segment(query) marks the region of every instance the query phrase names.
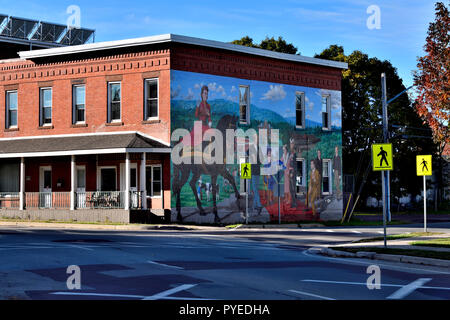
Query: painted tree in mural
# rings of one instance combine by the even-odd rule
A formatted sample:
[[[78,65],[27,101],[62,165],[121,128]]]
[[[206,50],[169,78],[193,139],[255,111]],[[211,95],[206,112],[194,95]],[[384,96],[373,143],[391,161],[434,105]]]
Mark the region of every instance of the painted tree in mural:
[[[426,55],[418,59],[418,69],[414,75],[414,80],[418,94],[416,101],[416,109],[419,115],[431,128],[433,132],[433,137],[439,148],[439,154],[437,170],[438,193],[442,194],[442,153],[446,144],[450,143],[450,131],[448,126],[450,119],[450,22],[449,9],[441,1],[435,4],[436,17],[434,22],[430,23],[428,30],[428,34],[424,48]],[[437,209],[437,201],[435,201],[435,209]]]
[[[349,55],[345,55],[343,46],[333,45],[314,57],[347,62],[349,67],[343,71],[342,87],[343,151],[344,172],[355,176],[355,185],[360,187],[367,170],[367,178],[360,198],[364,199],[369,196],[381,197],[380,176],[370,170],[370,144],[382,141],[381,94],[381,72],[386,74],[388,99],[403,91],[405,87],[394,66],[388,61],[383,61],[359,51],[355,51]],[[391,190],[394,197],[393,205],[398,204],[395,200],[407,194],[415,195],[420,193],[420,183],[412,172],[415,173],[415,155],[420,153],[425,154],[433,153],[434,147],[430,140],[431,136],[428,129],[414,111],[414,107],[408,95],[404,94],[390,104],[388,110],[390,125],[402,126],[402,128],[390,126],[390,131],[394,134],[389,141],[394,144],[396,163],[391,174]],[[411,138],[414,136],[424,136],[425,138]]]

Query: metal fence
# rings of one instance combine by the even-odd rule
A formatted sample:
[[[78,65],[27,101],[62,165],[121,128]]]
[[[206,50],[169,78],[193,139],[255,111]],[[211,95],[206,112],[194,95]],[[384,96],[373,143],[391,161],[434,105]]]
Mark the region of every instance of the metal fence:
[[[75,192],[75,208],[80,209],[125,209],[125,191],[93,191],[89,192]],[[25,203],[25,208],[39,208],[43,209],[47,208],[66,209],[70,208],[71,192],[26,192],[24,197]],[[0,208],[9,208],[18,209],[20,205],[20,192],[4,192],[0,194]],[[142,208],[142,192],[138,191],[131,191],[129,197],[130,209],[138,209]]]

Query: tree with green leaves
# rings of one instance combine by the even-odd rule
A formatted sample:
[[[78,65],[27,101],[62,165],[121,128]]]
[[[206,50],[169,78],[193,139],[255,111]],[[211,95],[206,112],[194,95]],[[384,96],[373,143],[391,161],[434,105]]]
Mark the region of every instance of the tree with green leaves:
[[[268,36],[258,44],[253,43],[253,39],[248,36],[245,36],[240,39],[232,41],[231,43],[234,44],[246,46],[255,48],[259,48],[273,51],[277,52],[293,54],[300,54],[297,48],[292,44],[285,41],[280,35],[277,40],[273,37],[269,38]]]

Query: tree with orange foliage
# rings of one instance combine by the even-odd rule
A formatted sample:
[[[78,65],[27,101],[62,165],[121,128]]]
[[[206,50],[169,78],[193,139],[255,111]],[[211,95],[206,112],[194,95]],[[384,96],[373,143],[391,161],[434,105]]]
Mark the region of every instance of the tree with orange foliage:
[[[443,150],[445,144],[450,142],[450,133],[449,129],[450,115],[450,49],[449,45],[450,39],[450,20],[449,9],[441,2],[437,2],[435,6],[436,18],[434,22],[430,23],[428,30],[428,34],[424,48],[426,55],[418,59],[418,70],[414,75],[414,83],[417,89],[418,93],[416,101],[416,109],[420,117],[429,125],[433,132],[433,137],[436,142],[440,144]]]

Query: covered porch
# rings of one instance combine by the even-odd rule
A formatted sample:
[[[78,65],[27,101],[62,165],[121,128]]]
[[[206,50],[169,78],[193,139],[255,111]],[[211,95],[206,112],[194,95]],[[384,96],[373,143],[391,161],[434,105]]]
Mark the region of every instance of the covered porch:
[[[151,212],[157,215],[164,215],[164,210],[170,209],[170,149],[167,145],[139,133],[116,133],[112,134],[92,134],[72,136],[13,139],[0,141],[0,208],[3,216],[12,217],[50,216],[55,220],[85,220],[91,210],[99,221],[105,220],[121,222],[129,222],[130,212],[138,210]]]

